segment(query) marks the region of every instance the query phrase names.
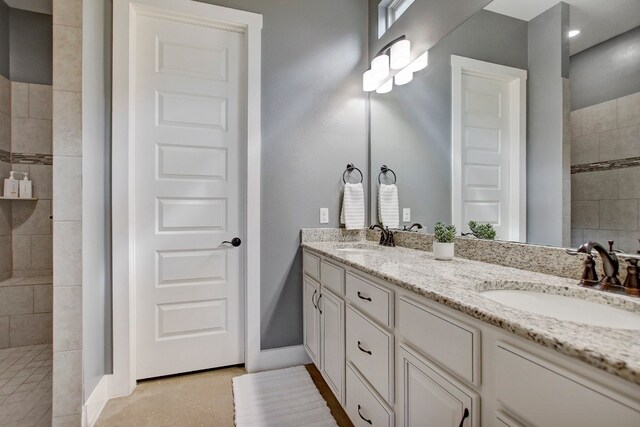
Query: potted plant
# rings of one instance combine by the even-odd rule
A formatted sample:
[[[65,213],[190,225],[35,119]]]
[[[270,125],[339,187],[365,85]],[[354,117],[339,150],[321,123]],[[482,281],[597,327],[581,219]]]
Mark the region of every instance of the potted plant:
[[[454,239],[456,235],[456,229],[454,225],[446,225],[441,222],[436,222],[434,228],[435,240],[433,244],[433,251],[437,260],[451,260],[454,256]]]
[[[479,239],[491,240],[495,240],[496,232],[492,225],[493,224],[479,224],[474,221],[469,221],[468,224],[471,233],[465,233],[470,234],[474,236]]]

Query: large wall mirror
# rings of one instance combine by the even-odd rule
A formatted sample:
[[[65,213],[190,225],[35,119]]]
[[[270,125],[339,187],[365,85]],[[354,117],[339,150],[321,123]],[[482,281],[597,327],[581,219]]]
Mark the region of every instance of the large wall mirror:
[[[378,220],[378,178],[383,164],[396,173],[400,210],[410,208],[410,219],[400,225],[422,222],[432,232],[435,220],[452,223],[466,233],[468,220],[494,224],[498,239],[567,247],[593,240],[603,243],[613,239],[617,249],[634,252],[640,249],[640,33],[640,2],[636,0],[572,0],[566,1],[495,0],[429,48],[429,67],[415,74],[412,81],[385,94],[371,93],[371,222]],[[394,178],[388,172],[380,176],[382,184]],[[411,5],[404,14],[413,13]]]

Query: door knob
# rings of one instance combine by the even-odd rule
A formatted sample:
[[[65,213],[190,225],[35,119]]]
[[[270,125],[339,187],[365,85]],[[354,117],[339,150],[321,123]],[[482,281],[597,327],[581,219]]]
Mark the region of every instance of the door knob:
[[[242,242],[240,238],[236,237],[235,237],[230,241],[223,241],[222,244],[230,244],[234,247],[236,247],[240,246]]]

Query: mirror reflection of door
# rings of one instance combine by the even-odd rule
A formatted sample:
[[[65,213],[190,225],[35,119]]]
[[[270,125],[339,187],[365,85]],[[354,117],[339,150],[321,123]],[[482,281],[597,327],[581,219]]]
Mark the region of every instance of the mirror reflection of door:
[[[526,241],[526,170],[525,159],[526,141],[523,119],[526,115],[526,71],[462,57],[452,56],[452,183],[453,203],[452,208],[453,224],[463,233],[469,233],[468,221],[492,224],[498,237],[505,240]]]

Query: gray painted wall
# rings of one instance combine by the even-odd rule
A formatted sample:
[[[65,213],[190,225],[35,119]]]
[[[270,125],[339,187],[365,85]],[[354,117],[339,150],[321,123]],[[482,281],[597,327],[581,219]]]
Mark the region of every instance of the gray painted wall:
[[[9,78],[10,76],[10,9],[3,0],[0,0],[0,75]]]
[[[385,33],[382,37],[378,38],[379,8],[380,0],[368,0],[369,8],[369,51],[371,59],[386,44],[404,34],[412,43],[412,54],[415,58],[421,53],[430,48],[474,14],[492,1],[490,0],[416,0],[407,10]]]
[[[572,56],[570,62],[571,110],[576,110],[635,93],[640,91],[640,27],[635,28]],[[628,54],[635,51],[637,54]]]
[[[458,55],[523,69],[527,69],[527,22],[483,10],[473,16],[431,48],[428,68],[414,75],[414,80],[407,85],[394,87],[391,93],[380,95],[375,93],[371,94],[371,157],[372,201],[371,216],[376,221],[377,178],[381,164],[386,164],[397,172],[400,206],[411,208],[412,222],[420,222],[432,231],[435,220],[451,222],[451,55]]]
[[[83,121],[82,131],[83,145],[83,196],[83,251],[83,383],[85,399],[89,397],[104,374],[111,373],[112,348],[111,341],[111,287],[110,174],[110,92],[111,65],[110,60],[111,31],[106,36],[105,29],[110,28],[112,4],[110,0],[85,2],[83,10],[83,85],[82,89]]]
[[[338,227],[341,177],[347,163],[354,162],[367,177],[367,141],[368,130],[366,98],[361,85],[362,74],[367,67],[367,0],[303,0],[298,1],[266,0],[208,0],[205,2],[263,14],[264,20],[262,55],[262,198],[261,333],[263,349],[302,344],[302,268],[299,235],[301,227],[319,227],[319,207],[329,207],[330,227]]]
[[[569,6],[565,3],[560,3],[530,21],[528,31],[528,63],[529,67],[528,82],[527,165],[527,241],[530,243],[562,246],[563,220],[567,216],[563,210],[563,160],[567,160],[567,154],[564,150],[563,138],[564,124],[563,112],[564,106],[563,79],[568,73],[568,48]]]
[[[18,9],[10,8],[10,77],[12,81],[51,85],[52,81],[52,16]]]

